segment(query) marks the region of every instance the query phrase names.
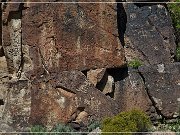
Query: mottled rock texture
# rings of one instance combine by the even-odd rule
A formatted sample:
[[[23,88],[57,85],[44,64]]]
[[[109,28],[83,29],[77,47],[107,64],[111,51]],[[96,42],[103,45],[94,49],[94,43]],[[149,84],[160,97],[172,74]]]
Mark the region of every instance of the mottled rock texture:
[[[164,116],[169,118],[176,117],[179,112],[180,96],[180,64],[178,63],[175,63],[171,64],[162,64],[150,66],[143,66],[139,68],[140,71],[144,78],[145,84],[147,87],[148,92],[154,103],[156,107],[162,114]]]
[[[3,56],[5,64],[7,71],[7,78],[3,83],[3,79],[0,84],[5,89],[1,93],[2,100],[6,104],[1,106],[2,118],[8,125],[13,127],[17,131],[26,131],[30,125],[41,124],[51,129],[56,124],[62,122],[66,123],[71,122],[82,122],[87,125],[89,120],[93,119],[97,120],[107,116],[111,116],[117,114],[120,110],[118,104],[110,97],[108,97],[96,88],[96,84],[101,80],[101,76],[95,80],[91,76],[88,80],[84,74],[87,70],[99,68],[109,68],[120,67],[126,64],[123,48],[119,40],[117,19],[116,4],[79,4],[75,3],[69,4],[55,4],[51,3],[47,4],[40,3],[38,4],[32,3],[20,4],[21,3],[12,4],[8,3],[7,5],[3,4],[3,12],[2,16],[3,26],[3,44],[1,48],[1,55]],[[112,91],[112,82],[106,86],[106,91]],[[101,74],[103,78],[106,69]],[[5,73],[6,69],[1,71]]]
[[[127,22],[125,36],[125,48],[127,59],[130,60],[137,57],[142,60],[144,64],[153,64],[166,63],[170,63],[174,61],[173,56],[174,58],[175,50],[176,46],[174,38],[173,30],[170,17],[168,12],[165,6],[156,4],[141,3],[137,4],[125,4],[125,9],[127,17]]]
[[[103,4],[97,3],[99,4],[35,4],[37,5],[31,4],[30,7],[23,14],[22,22],[23,40],[23,44],[29,46],[30,53],[30,58],[34,60],[33,62],[34,68],[38,67],[43,65],[47,70],[52,67],[57,67],[62,70],[84,70],[91,69],[95,68],[118,67],[124,64],[124,57],[122,45],[120,43],[118,38],[117,23],[117,15],[114,9],[116,4]],[[33,56],[31,52],[34,52]]]
[[[164,5],[154,4],[135,4],[131,3],[127,4],[118,3],[71,3],[67,4],[63,3],[30,3],[36,0],[27,0],[26,3],[2,3],[2,34],[3,41],[0,45],[0,119],[0,131],[28,131],[30,126],[40,124],[46,126],[49,130],[58,123],[70,123],[75,128],[81,128],[80,124],[87,126],[90,121],[95,120],[100,120],[105,117],[114,115],[120,112],[137,108],[146,112],[152,119],[157,120],[159,116],[171,118],[177,116],[177,110],[179,106],[179,64],[173,63],[175,47],[173,31],[169,15]],[[143,66],[138,69],[127,68],[126,61],[130,61],[137,57],[143,62]],[[38,2],[46,2],[50,0],[42,0]],[[14,2],[24,2],[20,0]]]
[[[69,72],[69,71],[60,72],[54,69],[50,73],[50,75],[44,75],[38,74],[41,72],[35,73],[37,77],[33,80],[32,87],[31,94],[32,92],[31,111],[31,119],[30,119],[33,124],[38,124],[49,125],[47,124],[53,125],[53,121],[55,123],[60,121],[65,122],[69,122],[74,120],[71,116],[76,113],[77,116],[74,118],[78,117],[78,114],[83,111],[87,112],[88,116],[96,120],[105,116],[111,116],[114,114],[118,113],[119,109],[118,105],[117,105],[113,99],[107,97],[103,94],[91,84],[81,72],[77,71],[73,71]]]

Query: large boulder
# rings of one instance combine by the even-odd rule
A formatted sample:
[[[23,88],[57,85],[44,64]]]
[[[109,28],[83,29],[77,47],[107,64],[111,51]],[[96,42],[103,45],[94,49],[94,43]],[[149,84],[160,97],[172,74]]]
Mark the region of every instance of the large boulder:
[[[174,61],[174,56],[176,47],[171,19],[167,10],[163,4],[156,4],[150,3],[152,4],[144,3],[137,3],[133,4],[132,2],[131,4],[127,3],[129,4],[124,4],[124,8],[126,13],[127,19],[123,21],[127,21],[125,35],[125,47],[126,57],[128,61],[130,61],[135,58],[138,58],[143,61],[144,64],[153,64],[166,63],[170,63]]]
[[[151,118],[154,122],[154,120],[159,118],[159,117],[150,99],[149,100],[149,95],[148,95],[144,80],[143,79],[139,73],[140,72],[136,69],[129,68],[128,71],[121,69],[121,72],[116,73],[115,81],[114,99],[119,105],[123,111],[128,111],[134,109],[139,109],[147,113]],[[119,78],[121,78],[122,76],[122,79]],[[117,79],[118,77],[118,80],[116,80]]]
[[[123,104],[122,107],[123,110],[128,111],[126,110],[136,109],[140,109],[146,112],[149,110],[152,105],[151,101],[150,101],[144,85],[143,79],[142,79],[137,70],[133,69],[130,68],[128,72],[128,77],[127,77],[123,80],[116,83],[116,89],[120,89],[121,93],[120,96],[122,97],[119,97],[115,100],[121,100],[120,103]]]
[[[87,4],[77,3],[67,4],[63,3],[39,4],[32,4],[23,12],[22,25],[23,37],[22,41],[24,45],[29,47],[30,57],[32,61],[33,59],[32,65],[35,67],[44,66],[47,70],[52,67],[58,67],[61,71],[66,70],[84,70],[98,68],[119,67],[125,64],[125,59],[122,46],[118,39],[117,20],[117,12],[112,9],[116,8],[116,4],[105,3]]]
[[[161,64],[149,66],[143,66],[139,68],[139,70],[144,78],[145,82],[150,98],[157,109],[161,114],[163,116],[167,118],[170,118],[177,117],[179,113],[180,97],[180,63],[175,63],[171,64]]]
[[[99,90],[94,87],[94,85],[89,82],[84,74],[78,71],[67,71],[61,72],[57,69],[52,69],[50,74],[44,74],[44,70],[40,70],[34,73],[30,72],[28,76],[34,77],[32,84],[31,94],[32,98],[31,103],[31,113],[30,124],[42,124],[46,126],[50,126],[51,127],[61,121],[66,123],[73,121],[78,121],[81,114],[85,114],[87,115],[82,117],[87,117],[94,120],[99,120],[107,116],[112,116],[120,111],[120,106],[111,98],[106,96]]]

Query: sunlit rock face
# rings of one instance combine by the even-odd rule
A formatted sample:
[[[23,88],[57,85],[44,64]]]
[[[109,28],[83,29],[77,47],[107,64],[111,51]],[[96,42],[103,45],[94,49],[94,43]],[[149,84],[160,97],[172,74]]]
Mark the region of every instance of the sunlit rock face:
[[[117,14],[113,8],[116,8],[116,4],[60,4],[54,3],[56,4],[30,4],[28,9],[23,12],[22,24],[23,38],[23,44],[29,46],[32,53],[30,55],[31,59],[34,59],[33,63],[34,67],[38,67],[43,65],[47,70],[53,67],[57,67],[61,70],[85,70],[93,68],[112,67],[119,67],[125,63],[124,55],[122,46],[118,39],[117,20]]]
[[[99,121],[105,117],[116,115],[120,112],[135,109],[140,109],[146,112],[155,122],[159,118],[176,118],[178,115],[177,111],[179,106],[180,97],[179,88],[180,84],[179,79],[179,63],[174,63],[175,46],[173,30],[170,18],[166,8],[161,4],[105,3],[50,3],[53,2],[63,2],[63,0],[40,0],[41,3],[31,3],[37,0],[26,0],[26,3],[1,3],[2,13],[1,19],[2,23],[2,43],[0,46],[0,131],[29,131],[31,126],[39,124],[45,126],[49,131],[58,123],[68,123],[79,129],[87,127],[89,122],[95,120]],[[142,60],[142,66],[138,68],[128,67],[127,63],[135,58]],[[14,0],[14,2],[22,2],[22,0]]]

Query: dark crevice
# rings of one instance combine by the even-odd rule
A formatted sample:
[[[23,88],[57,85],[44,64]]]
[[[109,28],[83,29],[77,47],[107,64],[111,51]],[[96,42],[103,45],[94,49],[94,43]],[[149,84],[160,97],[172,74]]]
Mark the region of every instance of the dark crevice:
[[[24,63],[23,49],[22,42],[23,44],[22,33],[22,29],[21,31],[21,59],[18,71],[17,76],[19,78],[21,78],[21,72],[23,71]],[[22,10],[24,6],[25,5],[21,3],[19,7],[19,10],[20,18],[18,18],[22,20]],[[21,30],[22,28],[22,22],[21,24]]]
[[[0,105],[4,105],[4,100],[2,99],[0,99]]]
[[[126,30],[127,16],[124,8],[122,3],[117,3],[117,21],[118,29],[119,39],[123,47],[125,46],[124,35]],[[120,2],[118,0],[115,2]]]
[[[0,35],[0,45],[2,45],[2,8],[1,7],[2,7],[2,3],[0,3],[0,24],[1,24],[1,26],[0,26],[1,35]],[[2,57],[1,55],[0,57]],[[0,53],[1,54],[1,52]],[[1,50],[0,50],[1,51]]]
[[[103,89],[104,89],[108,79],[108,77],[107,73],[105,73],[100,81],[96,84],[96,88],[101,91],[103,91]]]
[[[163,124],[165,119],[166,119],[166,118],[156,106],[156,104],[154,100],[150,94],[145,82],[146,82],[144,77],[142,73],[139,71],[138,72],[143,81],[145,88],[147,94],[149,98],[152,103],[152,104],[156,111],[158,115],[160,115],[162,118],[160,122]]]
[[[85,70],[81,71],[87,78],[87,72],[90,70]]]
[[[0,49],[0,57],[6,56],[5,55],[4,50],[2,46]],[[2,44],[2,41],[1,42]]]
[[[110,93],[106,93],[105,95],[110,97],[113,98],[114,98],[114,88],[113,91]]]
[[[79,107],[78,106],[77,111],[79,111],[81,112],[85,110],[85,107]]]
[[[125,68],[111,68],[107,69],[107,73],[113,77],[115,82],[123,80],[127,77],[128,77],[128,67],[123,67]]]
[[[58,85],[54,88],[60,88],[64,90],[73,94],[77,94],[76,93],[69,89],[65,87]]]
[[[119,81],[124,80],[127,76],[128,78],[128,67],[123,67],[125,68],[110,68],[106,69],[106,72],[100,81],[100,82],[97,83],[96,88],[101,91],[103,91],[105,87],[108,80],[108,75],[112,76],[114,80],[114,83],[112,85],[112,92],[108,93],[105,94],[105,95],[110,97],[113,98],[114,98],[115,88],[115,83]]]
[[[11,20],[12,19],[22,19],[22,11],[24,8],[24,3],[20,3],[19,6],[18,10],[16,11],[10,11],[6,21],[4,22],[3,20],[3,25],[7,26],[8,24]],[[3,8],[3,12],[6,12],[5,9],[7,5],[6,3],[2,6],[5,6]]]

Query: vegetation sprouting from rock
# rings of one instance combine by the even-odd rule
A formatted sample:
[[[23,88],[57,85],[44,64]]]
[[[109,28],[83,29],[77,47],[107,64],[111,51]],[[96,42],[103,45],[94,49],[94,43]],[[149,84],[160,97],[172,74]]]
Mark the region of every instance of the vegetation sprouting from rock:
[[[175,28],[175,32],[177,33],[175,33],[177,38],[178,38],[178,42],[180,42],[179,35],[180,37],[180,7],[179,9],[180,5],[180,2],[179,4],[180,0],[176,0],[175,3],[170,3],[168,4],[168,8],[170,13],[174,28]]]
[[[74,129],[67,125],[59,123],[60,124],[55,125],[51,131],[48,131],[45,126],[44,128],[42,125],[35,125],[31,127],[31,129],[30,133],[35,134],[33,135],[37,135],[41,134],[42,135],[46,135],[50,133],[52,135],[57,135],[61,133],[61,134],[64,133],[67,135],[73,135],[73,132],[76,132]],[[76,135],[78,135],[77,133]]]
[[[176,49],[176,57],[177,61],[180,61],[180,42]]]
[[[45,135],[44,131],[45,132],[47,132],[46,128],[41,125],[35,125],[31,127],[30,133],[34,134],[32,135],[36,135],[40,134]]]
[[[88,126],[88,132],[90,132],[99,127],[100,127],[100,122],[98,121],[91,121]]]
[[[132,68],[136,69],[140,66],[142,65],[142,61],[137,58],[134,59],[128,62],[128,67],[132,67]]]
[[[149,118],[146,114],[139,110],[131,110],[133,111],[123,112],[119,113],[118,115],[111,118],[105,118],[102,122],[102,132],[145,132],[149,130],[151,127],[151,123]],[[124,133],[124,134],[128,135],[127,134],[131,135],[133,133]],[[102,133],[107,135],[108,133]],[[109,133],[110,134],[112,133]]]
[[[180,5],[180,0],[176,0],[175,3],[170,3],[169,2],[168,7],[172,21],[174,29],[175,29],[175,33],[177,46],[176,51],[176,61],[180,61],[180,7],[179,9]]]

